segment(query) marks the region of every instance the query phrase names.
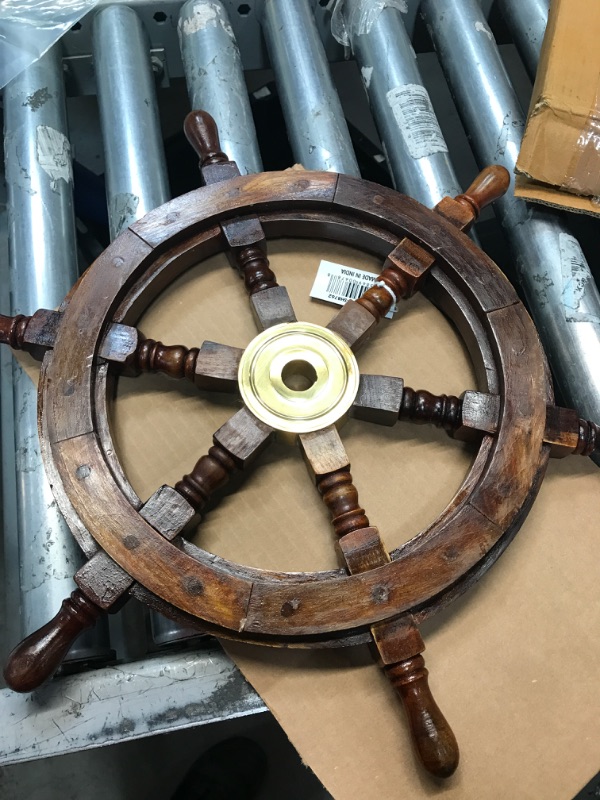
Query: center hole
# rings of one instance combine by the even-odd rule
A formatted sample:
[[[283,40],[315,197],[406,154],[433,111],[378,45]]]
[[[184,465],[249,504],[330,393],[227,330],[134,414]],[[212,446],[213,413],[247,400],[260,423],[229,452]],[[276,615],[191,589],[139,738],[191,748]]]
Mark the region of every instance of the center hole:
[[[308,361],[300,360],[289,361],[284,367],[281,376],[283,382],[288,389],[297,392],[304,392],[311,388],[317,380],[317,374],[313,366]]]

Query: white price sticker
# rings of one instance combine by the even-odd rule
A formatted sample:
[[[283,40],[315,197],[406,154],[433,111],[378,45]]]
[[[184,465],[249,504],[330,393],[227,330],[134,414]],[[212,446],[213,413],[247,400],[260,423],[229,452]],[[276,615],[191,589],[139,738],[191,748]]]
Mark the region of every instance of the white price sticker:
[[[321,260],[310,294],[312,298],[323,300],[342,306],[349,300],[356,300],[369,288],[375,284],[378,276],[370,272],[349,267],[329,261]],[[387,319],[392,319],[397,310],[397,305],[394,305],[386,315]]]
[[[427,91],[423,86],[416,84],[407,84],[393,88],[387,92],[386,97],[401,132],[410,155],[415,159],[432,155],[439,152],[447,153],[448,149],[441,131]]]

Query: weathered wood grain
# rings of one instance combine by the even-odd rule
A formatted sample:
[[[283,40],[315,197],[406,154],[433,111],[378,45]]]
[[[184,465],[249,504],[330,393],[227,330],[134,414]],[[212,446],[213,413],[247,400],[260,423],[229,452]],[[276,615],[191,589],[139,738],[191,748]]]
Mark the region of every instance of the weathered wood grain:
[[[394,426],[398,420],[402,403],[404,381],[400,378],[390,376],[361,374],[358,391],[351,410],[352,415],[356,418],[387,426]]]
[[[129,574],[117,564],[103,551],[99,551],[76,572],[74,579],[82,591],[95,605],[106,611],[114,607],[123,596],[127,594],[134,581]]]
[[[499,446],[487,436],[476,479],[460,492],[455,503],[394,561],[366,573],[322,580],[264,572],[252,573],[201,552],[194,558],[174,547],[149,526],[119,491],[101,453],[93,427],[72,423],[56,410],[62,401],[59,371],[42,385],[52,452],[63,487],[70,498],[72,523],[88,528],[105,551],[137,580],[145,581],[149,591],[216,627],[245,632],[250,639],[262,633],[276,640],[306,636],[327,639],[334,635],[356,637],[376,623],[428,604],[434,609],[436,597],[465,581],[469,572],[485,561],[504,537],[512,534],[535,491],[530,489],[516,499],[508,497],[501,517],[508,525],[495,523],[469,503],[477,494],[479,483],[502,458]],[[372,250],[379,235],[384,256],[406,235],[436,259],[425,286],[438,286],[450,307],[465,308],[478,323],[466,325],[483,340],[485,372],[505,379],[504,364],[510,364],[514,381],[529,381],[530,366],[505,353],[507,345],[496,337],[493,312],[504,310],[509,330],[518,303],[492,265],[453,226],[420,206],[383,188],[328,174],[237,177],[217,190],[210,186],[139,222],[124,240],[124,252],[112,247],[82,281],[63,310],[65,327],[82,332],[79,337],[63,336],[61,323],[52,362],[69,376],[75,362],[78,407],[72,409],[76,419],[92,419],[93,392],[84,366],[98,351],[102,335],[111,322],[121,323],[155,292],[151,279],[160,287],[220,245],[220,222],[239,215],[257,213],[267,234],[288,224],[308,234],[317,229],[332,237],[345,226],[360,241],[361,224],[366,223],[365,245]],[[544,462],[541,431],[526,440],[531,448],[525,466],[537,477]],[[180,584],[183,577],[196,579],[206,586],[205,594],[192,597]],[[499,420],[498,438],[520,412],[519,402]],[[131,531],[143,542],[131,552],[122,542],[123,530]],[[94,479],[79,481],[73,474],[80,467],[92,463]],[[535,342],[531,356],[535,374],[543,357]],[[82,311],[85,303],[100,296],[88,319]],[[118,519],[106,519],[107,496]],[[157,244],[155,249],[142,243],[140,237]],[[524,438],[514,447],[525,452]],[[334,223],[326,223],[331,210]]]
[[[139,515],[164,537],[168,540],[172,540],[181,532],[194,516],[194,508],[172,487],[163,484],[140,508]]]
[[[350,299],[340,310],[326,326],[336,333],[354,350],[359,349],[369,338],[379,319],[361,304]]]
[[[250,298],[250,302],[255,319],[260,330],[264,330],[274,325],[296,321],[296,317],[287,289],[283,286],[277,286],[266,288],[261,291],[252,294]]]
[[[243,353],[242,349],[205,340],[200,348],[196,360],[194,382],[199,388],[229,392],[238,392],[238,376],[239,364]]]

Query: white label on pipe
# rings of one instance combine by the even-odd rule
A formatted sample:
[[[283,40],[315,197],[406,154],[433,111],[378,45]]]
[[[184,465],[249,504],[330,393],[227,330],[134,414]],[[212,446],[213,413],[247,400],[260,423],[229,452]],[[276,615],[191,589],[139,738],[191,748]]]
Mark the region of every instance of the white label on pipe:
[[[407,84],[393,88],[387,92],[386,97],[401,132],[410,155],[416,159],[432,155],[439,152],[449,152],[435,115],[427,90],[423,86],[416,84]]]
[[[234,38],[234,33],[220,5],[210,3],[206,3],[202,5],[198,4],[192,6],[190,15],[186,17],[180,17],[178,23],[178,31],[180,42],[182,36],[190,36],[199,32],[210,26],[215,26],[220,25],[228,33],[231,38]]]
[[[309,295],[313,298],[326,301],[341,306],[349,300],[356,300],[369,288],[375,284],[378,276],[367,271],[349,267],[322,259]],[[386,315],[390,320],[398,309],[395,304]]]
[[[594,292],[595,288],[591,274],[582,250],[576,238],[567,233],[560,233],[559,238],[562,278],[562,298],[566,320],[570,322],[585,322],[600,323],[600,317],[585,310],[585,297],[588,292]],[[598,306],[595,301],[592,306]]]
[[[66,136],[60,131],[45,125],[38,125],[36,131],[36,150],[38,163],[51,179],[51,186],[53,190],[57,190],[58,181],[62,179],[67,183],[72,183],[73,177],[70,145]]]

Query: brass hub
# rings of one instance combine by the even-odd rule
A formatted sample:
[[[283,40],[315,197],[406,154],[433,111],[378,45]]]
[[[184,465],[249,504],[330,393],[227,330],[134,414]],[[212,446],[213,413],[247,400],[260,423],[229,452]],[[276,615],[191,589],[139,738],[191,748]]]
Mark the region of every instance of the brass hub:
[[[357,393],[359,380],[358,364],[350,348],[341,337],[329,329],[308,322],[294,322],[273,326],[257,336],[246,349],[240,363],[238,376],[241,395],[248,409],[263,422],[278,430],[294,434],[312,432],[340,421],[348,411]]]

